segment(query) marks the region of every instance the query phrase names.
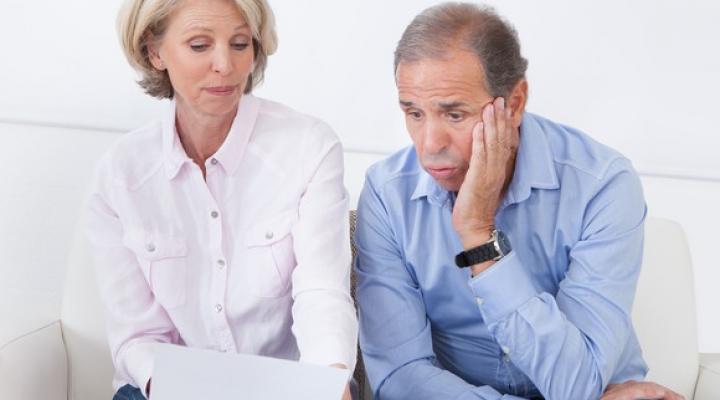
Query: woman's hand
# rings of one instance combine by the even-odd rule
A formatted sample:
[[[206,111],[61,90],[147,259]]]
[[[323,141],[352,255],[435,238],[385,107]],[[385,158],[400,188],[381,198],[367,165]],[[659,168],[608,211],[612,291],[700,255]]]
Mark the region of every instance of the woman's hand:
[[[342,397],[342,400],[352,400],[351,394],[350,391],[350,386],[348,383],[345,388],[345,390]],[[346,365],[338,363],[330,365],[330,367],[347,370],[348,369]]]

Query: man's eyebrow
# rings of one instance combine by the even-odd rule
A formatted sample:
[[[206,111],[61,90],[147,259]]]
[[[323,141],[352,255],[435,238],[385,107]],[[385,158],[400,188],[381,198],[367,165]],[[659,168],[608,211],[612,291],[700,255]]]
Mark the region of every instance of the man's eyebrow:
[[[401,100],[399,100],[399,104],[402,106],[407,107],[413,107],[414,105],[415,104],[411,101]]]
[[[467,103],[466,103],[459,101],[454,101],[452,102],[441,102],[438,104],[442,109],[447,110],[455,109],[463,106],[467,106]]]

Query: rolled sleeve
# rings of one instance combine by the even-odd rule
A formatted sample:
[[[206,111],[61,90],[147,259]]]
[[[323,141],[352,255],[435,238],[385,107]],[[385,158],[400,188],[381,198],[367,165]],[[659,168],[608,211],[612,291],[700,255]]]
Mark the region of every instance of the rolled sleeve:
[[[142,343],[137,343],[126,349],[124,358],[126,367],[130,376],[136,385],[147,397],[148,393],[146,392],[147,384],[151,377],[153,372],[155,343]]]
[[[112,205],[112,185],[108,183],[112,180],[106,169],[107,165],[103,163],[99,171],[96,183],[88,200],[85,218],[88,240],[93,250],[97,278],[100,294],[105,307],[105,316],[108,332],[108,341],[116,371],[113,386],[117,389],[125,384],[132,384],[143,390],[152,373],[153,359],[152,346],[157,343],[179,343],[179,335],[174,325],[165,311],[157,302],[141,271],[134,253],[123,244],[123,227]]]
[[[343,185],[343,153],[338,138],[327,125],[318,122],[308,133],[303,150],[303,173],[309,183],[300,201],[299,218],[292,231],[297,266],[292,274],[293,306],[293,332],[297,341],[301,361],[322,365],[343,364],[353,371],[357,352],[357,317],[350,290],[351,255],[349,237],[348,195]]]

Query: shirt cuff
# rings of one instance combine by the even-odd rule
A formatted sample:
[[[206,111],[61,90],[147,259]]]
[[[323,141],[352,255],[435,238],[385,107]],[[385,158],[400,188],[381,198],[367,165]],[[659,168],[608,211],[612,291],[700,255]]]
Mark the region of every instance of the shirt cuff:
[[[513,251],[492,266],[475,277],[470,279],[468,283],[475,297],[486,324],[490,325],[506,318],[537,294],[536,290],[528,273],[524,268],[515,251]]]
[[[125,366],[126,370],[136,385],[144,394],[147,399],[148,393],[146,394],[147,384],[152,375],[154,363],[154,352],[156,343],[135,343],[125,351]]]
[[[301,349],[301,355],[299,361],[312,364],[327,366],[335,364],[344,364],[351,372],[351,378],[355,367],[357,352],[357,345],[348,345],[334,338],[327,338],[324,340],[319,340],[310,348]]]

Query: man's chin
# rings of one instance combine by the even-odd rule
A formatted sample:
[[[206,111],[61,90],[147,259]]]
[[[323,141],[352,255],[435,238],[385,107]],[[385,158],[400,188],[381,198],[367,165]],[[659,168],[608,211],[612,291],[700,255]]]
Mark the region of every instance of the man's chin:
[[[457,177],[442,178],[438,178],[432,177],[438,185],[444,189],[451,192],[458,192],[463,181],[456,178]]]
[[[436,169],[426,168],[427,173],[433,178],[436,183],[444,189],[449,191],[456,192],[458,191],[462,183],[462,179],[458,176],[461,174],[458,168],[452,168]]]

